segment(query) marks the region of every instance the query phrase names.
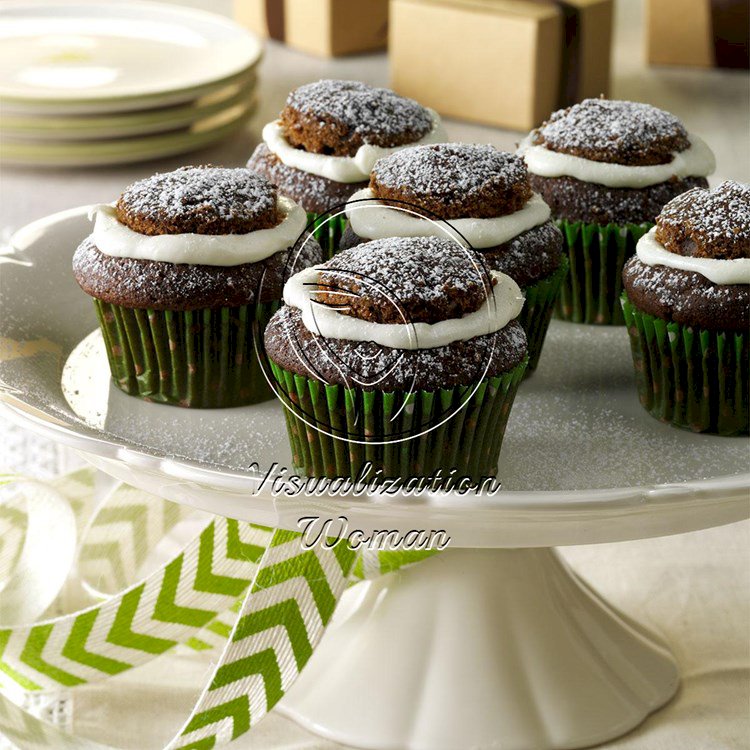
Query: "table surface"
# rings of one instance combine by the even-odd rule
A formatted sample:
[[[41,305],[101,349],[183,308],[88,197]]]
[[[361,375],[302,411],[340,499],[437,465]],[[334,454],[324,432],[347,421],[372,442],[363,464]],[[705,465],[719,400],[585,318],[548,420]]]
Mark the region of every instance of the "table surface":
[[[748,746],[750,719],[747,710],[750,682],[750,522],[675,537],[565,549],[565,557],[611,602],[662,633],[675,651],[683,676],[683,686],[675,701],[632,734],[605,747],[620,750],[740,750]],[[11,231],[36,218],[78,205],[111,200],[132,180],[187,163],[242,165],[258,141],[261,125],[276,116],[288,91],[301,83],[323,77],[347,77],[381,85],[388,83],[387,59],[381,53],[336,60],[318,60],[270,43],[261,70],[261,106],[246,131],[220,146],[184,157],[122,167],[78,170],[28,170],[4,167],[0,173],[0,226],[5,240]],[[730,178],[750,183],[750,91],[747,74],[714,70],[650,69],[643,64],[642,6],[639,0],[619,0],[617,10],[612,97],[650,102],[673,112],[710,143],[718,158],[713,183]],[[180,721],[203,679],[209,662],[168,656],[93,688],[80,688],[75,697],[76,732],[131,748],[156,747]],[[16,469],[46,477],[76,464],[77,459],[54,445],[0,423],[0,469]],[[311,736],[282,717],[271,714],[249,738],[237,741],[236,748],[320,750],[339,747]],[[452,121],[445,123],[451,140],[489,142],[510,151],[523,134]],[[229,14],[230,0],[172,1]],[[160,717],[155,721],[151,708],[158,694]],[[164,675],[169,675],[169,691],[164,693]]]

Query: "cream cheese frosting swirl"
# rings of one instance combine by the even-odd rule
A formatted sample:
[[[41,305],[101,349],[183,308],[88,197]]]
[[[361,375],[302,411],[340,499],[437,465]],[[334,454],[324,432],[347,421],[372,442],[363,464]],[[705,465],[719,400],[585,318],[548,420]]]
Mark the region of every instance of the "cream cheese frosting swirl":
[[[464,341],[500,330],[519,315],[524,303],[524,297],[518,285],[507,275],[494,271],[490,272],[497,282],[481,307],[461,317],[432,323],[421,322],[397,324],[376,322],[355,318],[318,302],[313,299],[318,287],[320,272],[325,269],[324,265],[317,265],[303,270],[292,276],[284,286],[284,300],[286,304],[300,310],[303,324],[310,332],[326,338],[354,341],[371,341],[383,346],[396,349],[415,350],[445,346],[457,341]]]
[[[665,164],[638,166],[596,161],[552,150],[542,145],[536,145],[532,143],[533,134],[529,135],[520,143],[516,153],[524,158],[530,172],[539,176],[548,178],[568,176],[584,182],[600,184],[612,188],[643,188],[670,180],[671,178],[706,177],[714,172],[716,165],[714,154],[705,142],[697,135],[689,133],[690,147],[683,151],[673,152],[673,159]]]
[[[95,221],[92,237],[97,248],[103,253],[110,256],[182,264],[229,266],[258,262],[294,245],[306,227],[307,219],[305,211],[291,199],[279,196],[276,204],[283,220],[274,227],[238,234],[213,235],[192,233],[147,235],[136,232],[118,221],[114,205],[98,204],[90,208],[90,218]]]
[[[488,218],[476,218],[470,217],[439,221],[424,217],[405,207],[384,203],[375,198],[371,188],[365,188],[354,193],[347,204],[346,214],[352,229],[358,236],[367,239],[380,239],[396,236],[408,237],[448,235],[464,245],[479,249],[502,245],[524,232],[549,220],[551,213],[549,207],[538,194],[534,194],[521,209],[511,214]]]
[[[668,251],[655,237],[656,227],[652,227],[637,243],[636,252],[638,259],[643,263],[650,266],[664,266],[669,268],[698,273],[715,284],[729,285],[734,284],[750,284],[750,258],[721,259],[689,256],[682,255]]]
[[[337,182],[346,183],[360,182],[367,179],[376,161],[400,149],[416,145],[441,142],[445,140],[445,132],[439,115],[433,109],[428,109],[433,126],[422,138],[415,142],[394,147],[384,147],[368,144],[361,145],[354,156],[335,156],[310,152],[293,147],[286,139],[281,122],[277,120],[264,125],[262,136],[267,148],[278,157],[281,162],[287,166]]]

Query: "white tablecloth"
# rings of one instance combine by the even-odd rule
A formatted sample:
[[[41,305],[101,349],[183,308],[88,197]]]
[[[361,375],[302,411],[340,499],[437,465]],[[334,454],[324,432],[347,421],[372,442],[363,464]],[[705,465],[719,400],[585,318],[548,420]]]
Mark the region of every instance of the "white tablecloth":
[[[743,523],[679,536],[618,544],[571,548],[564,552],[576,569],[618,607],[660,632],[674,649],[683,675],[682,689],[673,702],[625,738],[605,746],[622,750],[746,750],[750,745],[750,524]],[[705,136],[719,157],[716,179],[731,177],[750,183],[750,142],[747,131],[750,109],[747,75],[740,73],[678,70],[650,71],[642,64],[641,9],[638,0],[619,0],[613,96],[651,102],[677,113],[690,129]],[[212,654],[196,657],[163,656],[146,666],[118,676],[97,687],[76,689],[74,701],[75,729],[79,733],[129,749],[157,748],[179,726],[205,677]],[[171,169],[187,160],[179,157],[156,163],[82,171],[4,169],[0,183],[0,225],[7,231],[46,214],[85,203],[112,200],[128,182],[157,170]],[[379,84],[388,83],[385,56],[371,55],[336,61],[316,60],[271,44],[262,69],[262,105],[249,131],[216,148],[187,157],[189,163],[242,164],[257,141],[261,123],[275,117],[289,88],[319,77],[348,77]],[[74,466],[75,458],[56,447],[0,422],[0,470],[21,469],[42,477]],[[273,713],[247,738],[240,739],[233,747],[273,750],[317,750],[338,747],[318,739]],[[511,149],[520,134],[452,122],[447,125],[451,139],[488,142]],[[228,0],[195,0],[189,4],[228,12]]]

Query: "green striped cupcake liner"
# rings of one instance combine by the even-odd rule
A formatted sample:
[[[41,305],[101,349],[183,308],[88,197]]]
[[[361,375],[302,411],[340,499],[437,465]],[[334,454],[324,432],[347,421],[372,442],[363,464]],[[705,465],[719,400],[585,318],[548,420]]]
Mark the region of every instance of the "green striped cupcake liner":
[[[563,257],[560,267],[551,275],[529,286],[524,289],[525,302],[518,319],[526,334],[528,343],[529,362],[526,372],[526,376],[530,375],[537,367],[546,335],[548,330],[561,284],[567,273],[568,267],[568,259]]]
[[[109,304],[95,298],[95,306],[102,331],[114,383],[124,392],[154,402],[197,408],[216,408],[246,405],[268,400],[274,397],[263,372],[255,350],[255,341],[261,339],[267,322],[280,305],[278,301],[253,305],[184,311],[138,309]]]
[[[622,290],[622,272],[625,262],[635,253],[637,241],[654,225],[649,223],[620,225],[610,224],[604,226],[596,224],[558,220],[557,224],[563,233],[569,264],[569,272],[561,286],[556,309],[556,317],[576,323],[611,325],[623,325],[624,321],[620,301]]]
[[[308,227],[314,221],[313,235],[320,245],[323,251],[323,259],[328,260],[338,252],[340,241],[347,224],[347,219],[345,214],[337,215],[329,218],[329,213],[319,214],[312,212],[307,212]]]
[[[697,432],[707,432],[727,436],[748,434],[750,423],[749,384],[750,332],[712,331],[695,328],[659,318],[639,311],[623,293],[622,305],[630,339],[640,402],[652,416],[663,422]]]
[[[474,385],[434,391],[371,391],[328,384],[293,373],[270,361],[271,369],[281,391],[294,465],[307,476],[316,477],[363,479],[376,483],[381,479],[431,477],[430,486],[445,485],[447,481],[468,477],[474,484],[496,475],[498,458],[509,413],[527,364],[525,360],[512,370]]]

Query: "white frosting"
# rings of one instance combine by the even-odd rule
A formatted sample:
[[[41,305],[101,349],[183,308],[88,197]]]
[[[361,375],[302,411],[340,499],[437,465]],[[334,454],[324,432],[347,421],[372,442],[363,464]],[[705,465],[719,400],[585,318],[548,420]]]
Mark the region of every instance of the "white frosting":
[[[397,324],[386,324],[358,319],[343,313],[339,309],[326,306],[313,300],[322,266],[313,266],[297,273],[290,278],[284,288],[284,302],[301,310],[303,323],[308,330],[325,338],[355,341],[371,341],[386,347],[409,350],[427,349],[447,345],[456,341],[463,341],[500,330],[520,314],[524,301],[523,295],[517,284],[508,276],[492,270],[491,275],[498,280],[486,301],[479,309],[460,318],[446,320],[431,324],[421,322]]]
[[[595,161],[567,154],[555,152],[542,145],[532,145],[530,134],[520,144],[516,154],[522,155],[531,173],[544,177],[554,177],[569,176],[585,182],[599,184],[614,188],[641,188],[667,181],[673,177],[681,178],[690,177],[704,177],[713,173],[716,165],[714,154],[705,142],[697,135],[689,134],[690,146],[685,151],[673,153],[673,160],[666,164],[643,166],[633,166]]]
[[[275,121],[265,125],[262,132],[263,139],[267,146],[285,165],[341,183],[349,183],[367,180],[373,167],[377,160],[403,148],[424,144],[444,142],[446,137],[439,115],[433,110],[428,109],[433,124],[431,130],[418,141],[395,147],[383,147],[366,144],[362,145],[354,156],[335,156],[308,152],[291,146],[286,139],[280,121]]]
[[[394,237],[440,236],[441,231],[465,246],[481,249],[496,246],[507,242],[522,233],[547,221],[551,213],[549,207],[537,193],[520,210],[508,215],[489,218],[462,218],[440,221],[429,219],[405,207],[391,206],[374,199],[370,188],[365,188],[352,195],[347,205],[346,213],[352,230],[359,236],[369,240]]]
[[[660,243],[655,238],[656,226],[641,238],[637,244],[636,253],[640,261],[650,266],[655,266],[659,265],[681,270],[699,273],[715,284],[750,284],[750,259],[746,258],[734,259],[719,259],[685,256],[670,252]]]
[[[95,245],[102,253],[112,256],[184,264],[230,266],[261,261],[293,245],[305,229],[307,223],[306,212],[293,201],[283,196],[279,196],[277,206],[284,218],[277,226],[241,234],[213,235],[186,233],[180,234],[146,235],[136,232],[118,221],[114,207],[107,204],[94,205],[90,212],[90,218],[96,218],[92,236]]]

